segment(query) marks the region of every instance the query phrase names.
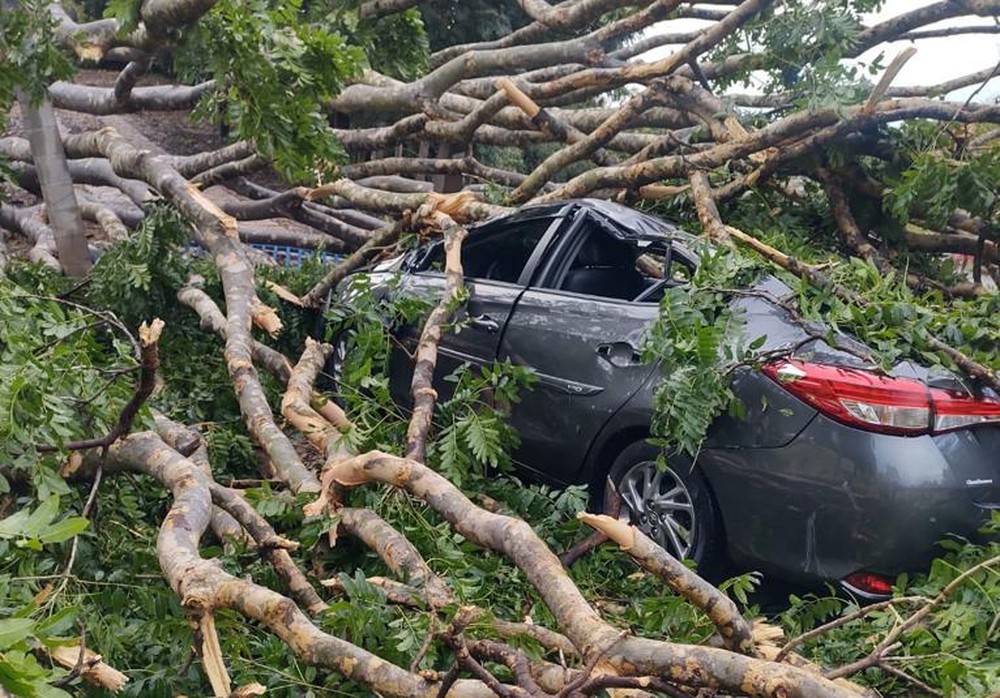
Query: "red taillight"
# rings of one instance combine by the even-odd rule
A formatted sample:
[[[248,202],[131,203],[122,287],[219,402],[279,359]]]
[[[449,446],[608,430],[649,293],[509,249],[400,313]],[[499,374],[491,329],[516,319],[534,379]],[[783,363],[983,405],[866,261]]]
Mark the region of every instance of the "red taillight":
[[[1000,423],[1000,402],[931,387],[913,379],[890,377],[863,370],[810,363],[789,359],[768,363],[763,368],[763,372],[792,394],[831,418],[854,427],[888,434],[913,435],[942,432],[985,423]]]
[[[846,586],[851,590],[856,592],[860,592],[865,595],[884,596],[891,596],[893,584],[892,580],[870,572],[856,572],[849,575],[843,580]]]
[[[984,399],[975,399],[965,394],[939,389],[930,389],[934,413],[934,423],[932,431],[936,433],[986,423],[993,423],[1000,422],[1000,402]]]

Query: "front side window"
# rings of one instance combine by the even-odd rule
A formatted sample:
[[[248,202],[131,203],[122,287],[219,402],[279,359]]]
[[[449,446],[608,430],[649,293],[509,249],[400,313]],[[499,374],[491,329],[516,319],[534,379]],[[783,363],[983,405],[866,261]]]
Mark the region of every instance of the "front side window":
[[[571,254],[571,258],[554,287],[564,291],[607,298],[640,302],[656,302],[661,298],[664,287],[686,283],[690,278],[690,269],[672,255],[671,243],[667,241],[633,240],[621,240],[596,225],[585,232],[582,242]]]

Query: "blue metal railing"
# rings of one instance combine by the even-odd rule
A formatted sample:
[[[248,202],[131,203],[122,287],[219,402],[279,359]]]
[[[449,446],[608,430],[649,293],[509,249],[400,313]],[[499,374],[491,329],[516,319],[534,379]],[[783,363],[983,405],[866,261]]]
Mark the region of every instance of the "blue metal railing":
[[[249,243],[250,247],[264,252],[269,255],[279,264],[283,266],[296,266],[301,265],[304,259],[318,255],[324,263],[336,263],[343,259],[344,255],[325,251],[318,252],[312,249],[265,243]]]

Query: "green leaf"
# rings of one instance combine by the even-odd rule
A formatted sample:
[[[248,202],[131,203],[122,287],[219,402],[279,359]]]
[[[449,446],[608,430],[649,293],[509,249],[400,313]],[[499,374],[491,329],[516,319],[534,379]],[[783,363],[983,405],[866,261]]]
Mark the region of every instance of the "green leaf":
[[[28,618],[11,618],[9,619],[0,620],[0,649],[8,649],[21,642],[32,634],[36,622]]]
[[[80,613],[80,608],[73,606],[68,606],[60,610],[48,617],[37,622],[34,633],[39,636],[48,636],[59,635],[68,631],[72,628],[74,622]]]
[[[126,34],[137,28],[140,20],[140,9],[142,4],[142,0],[109,0],[104,10],[104,17],[118,19],[120,24],[120,33]]]
[[[58,513],[59,499],[58,495],[52,494],[38,506],[25,523],[22,535],[29,537],[40,537],[41,534]]]
[[[0,538],[13,538],[24,537],[26,526],[30,517],[30,511],[27,509],[23,509],[16,512],[10,516],[0,520]]]
[[[89,521],[83,517],[69,517],[53,524],[45,528],[38,536],[42,543],[49,544],[59,543],[74,537],[85,530],[89,525]]]

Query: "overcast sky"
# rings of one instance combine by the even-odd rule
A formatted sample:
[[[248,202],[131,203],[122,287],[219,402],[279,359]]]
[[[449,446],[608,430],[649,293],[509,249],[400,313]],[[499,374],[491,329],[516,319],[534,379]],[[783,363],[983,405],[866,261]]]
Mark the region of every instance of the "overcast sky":
[[[894,86],[929,85],[995,66],[1000,60],[1000,34],[974,34],[943,38],[923,39],[915,43],[919,51],[910,59],[894,82]],[[937,0],[888,0],[881,12],[875,13],[868,18],[867,23],[887,18],[934,3]],[[972,17],[946,20],[930,27],[943,27],[992,23],[991,17]],[[1000,76],[996,76],[977,96],[977,101],[988,101],[1000,96]],[[884,46],[886,57],[882,64],[886,64],[910,42],[897,42]],[[956,92],[949,96],[954,99],[964,99],[975,90],[977,85]],[[872,59],[879,51],[871,51],[861,56],[860,60]]]
[[[918,51],[907,63],[893,82],[893,86],[931,85],[995,66],[1000,60],[1000,34],[971,35],[919,40],[916,44]],[[882,10],[865,17],[868,25],[933,3],[937,0],[887,0]],[[903,41],[883,45],[858,57],[862,61],[871,61],[881,50],[886,54],[881,64],[886,65],[911,42]],[[976,96],[976,101],[990,101],[1000,98],[1000,74],[991,80]],[[943,27],[992,23],[993,19],[986,17],[951,19],[927,27]],[[700,27],[710,26],[711,22],[696,20],[676,20],[669,23],[671,31],[690,31]],[[678,47],[664,47],[645,54],[644,58],[652,61],[674,50]],[[965,99],[980,86],[976,85],[949,94],[950,99]],[[874,83],[879,76],[871,77]]]

